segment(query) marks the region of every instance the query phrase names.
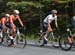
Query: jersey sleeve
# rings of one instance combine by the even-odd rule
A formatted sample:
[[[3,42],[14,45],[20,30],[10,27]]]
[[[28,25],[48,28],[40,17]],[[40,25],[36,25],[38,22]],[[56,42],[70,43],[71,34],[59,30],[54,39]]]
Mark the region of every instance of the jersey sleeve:
[[[13,15],[11,15],[10,18],[10,22],[13,23]]]
[[[48,18],[48,22],[51,23],[51,19],[52,19],[51,15],[48,15],[47,18]]]
[[[49,21],[52,17],[50,16],[52,15],[49,15],[47,17]]]
[[[74,15],[73,20],[75,20],[75,16]]]
[[[5,18],[3,17],[1,20],[2,22],[3,27],[5,24]]]
[[[57,21],[57,15],[55,18],[55,21]]]

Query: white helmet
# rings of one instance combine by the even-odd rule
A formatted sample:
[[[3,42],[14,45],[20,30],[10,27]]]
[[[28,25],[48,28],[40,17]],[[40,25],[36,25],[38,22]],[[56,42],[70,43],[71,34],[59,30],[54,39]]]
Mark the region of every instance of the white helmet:
[[[57,14],[57,10],[52,10],[51,13],[53,13]]]
[[[5,14],[6,18],[7,17],[11,16],[9,14]]]
[[[14,10],[14,13],[19,14],[19,11],[18,10]]]

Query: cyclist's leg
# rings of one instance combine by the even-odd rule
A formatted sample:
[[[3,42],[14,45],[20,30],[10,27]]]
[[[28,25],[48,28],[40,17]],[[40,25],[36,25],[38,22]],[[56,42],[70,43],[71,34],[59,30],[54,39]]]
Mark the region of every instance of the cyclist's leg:
[[[17,31],[16,33],[16,29],[15,27],[12,31],[12,34],[13,40],[16,38]]]
[[[15,32],[12,28],[11,31],[12,29],[10,36],[11,43],[7,46],[11,46],[14,45],[14,34]]]
[[[10,46],[14,44],[14,40],[16,36],[16,28],[10,26],[9,28],[11,29],[10,32],[11,32],[10,36],[11,42],[8,46]]]
[[[40,46],[44,46],[45,43],[46,45],[48,41],[47,37],[49,32],[47,31],[48,25],[47,27],[47,23],[43,23],[43,32],[47,32],[43,35],[43,44]]]
[[[47,29],[48,27],[47,23],[44,23],[44,27],[43,25],[44,29],[44,32],[46,32],[44,36],[43,36],[46,41],[48,41],[48,39],[47,38],[49,33]]]

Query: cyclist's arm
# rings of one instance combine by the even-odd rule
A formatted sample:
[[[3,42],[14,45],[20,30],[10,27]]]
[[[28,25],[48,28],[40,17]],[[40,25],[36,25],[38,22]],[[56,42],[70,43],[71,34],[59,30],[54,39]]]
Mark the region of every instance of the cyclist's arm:
[[[49,19],[48,22],[48,28],[51,28],[51,24],[50,26],[51,21]]]
[[[13,16],[10,16],[10,21],[12,29],[14,27],[15,27],[13,20]]]
[[[5,27],[5,19],[3,17],[2,22],[3,27]]]
[[[58,28],[57,18],[56,17],[55,22],[56,28]]]
[[[18,20],[21,26],[24,27],[23,23],[20,18],[21,17],[17,16],[18,18]]]

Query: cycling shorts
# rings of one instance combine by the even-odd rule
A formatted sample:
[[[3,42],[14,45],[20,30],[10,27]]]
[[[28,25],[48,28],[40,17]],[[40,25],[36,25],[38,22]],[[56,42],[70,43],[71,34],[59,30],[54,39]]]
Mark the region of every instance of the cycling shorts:
[[[43,32],[47,31],[48,25],[47,23],[43,23],[42,26],[43,24]]]
[[[5,24],[7,28],[11,28],[10,23],[8,22]]]

